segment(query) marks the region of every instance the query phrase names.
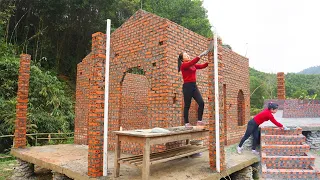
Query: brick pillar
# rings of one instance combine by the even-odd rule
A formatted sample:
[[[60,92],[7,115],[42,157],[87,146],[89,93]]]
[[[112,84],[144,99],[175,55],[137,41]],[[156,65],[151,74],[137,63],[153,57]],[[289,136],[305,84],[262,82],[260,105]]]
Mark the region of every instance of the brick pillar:
[[[98,177],[103,175],[103,146],[104,108],[104,75],[105,71],[104,67],[105,63],[105,34],[99,32],[92,35],[92,42],[91,65],[90,79],[89,102],[89,107],[88,130],[88,144],[89,148],[88,153],[88,175],[92,177]]]
[[[209,69],[209,77],[208,81],[209,89],[209,95],[208,97],[209,101],[208,105],[209,119],[209,151],[210,167],[212,170],[216,170],[216,161],[215,132],[215,101],[214,70],[214,57],[212,52],[211,51],[208,55],[208,59],[209,63],[208,67]],[[218,51],[219,65],[219,115],[220,113],[219,120],[220,148],[220,170],[222,171],[226,170],[225,157],[224,147],[226,135],[225,136],[224,130],[223,113],[224,115],[223,102],[223,95],[222,74],[222,64],[221,62],[222,58],[221,49],[220,51],[221,45],[221,40],[218,41],[219,47]]]
[[[285,97],[285,77],[284,72],[280,72],[278,73],[277,74],[277,95],[279,100],[283,100],[287,99]]]
[[[22,54],[20,57],[20,64],[18,82],[17,102],[16,109],[16,115],[14,139],[14,148],[22,148],[26,147],[26,133],[27,117],[28,95],[29,86],[30,72],[30,64],[31,56],[27,54]]]

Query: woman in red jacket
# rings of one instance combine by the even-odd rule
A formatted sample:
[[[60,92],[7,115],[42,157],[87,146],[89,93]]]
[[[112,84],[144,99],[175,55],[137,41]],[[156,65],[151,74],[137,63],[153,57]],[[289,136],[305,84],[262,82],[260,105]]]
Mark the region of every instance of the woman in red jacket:
[[[189,123],[189,111],[192,98],[194,98],[198,105],[199,106],[198,111],[198,118],[197,125],[205,125],[202,121],[203,112],[204,108],[204,102],[199,90],[196,84],[196,70],[206,68],[208,65],[208,63],[201,64],[197,64],[201,57],[206,55],[209,51],[205,51],[202,53],[197,57],[192,60],[190,60],[190,56],[186,53],[185,52],[180,54],[178,60],[178,72],[182,71],[182,74],[184,82],[183,86],[184,104],[184,122],[186,127],[192,127]]]
[[[248,122],[247,128],[245,134],[241,140],[239,146],[237,147],[237,151],[240,155],[242,152],[242,147],[243,143],[251,136],[251,133],[253,136],[252,153],[257,154],[259,154],[260,153],[255,150],[256,149],[257,141],[259,137],[259,125],[266,121],[270,120],[270,121],[281,129],[288,129],[282,125],[282,124],[275,120],[274,116],[272,114],[276,113],[278,109],[278,104],[274,103],[269,103],[268,106],[269,107],[258,114],[252,119]]]

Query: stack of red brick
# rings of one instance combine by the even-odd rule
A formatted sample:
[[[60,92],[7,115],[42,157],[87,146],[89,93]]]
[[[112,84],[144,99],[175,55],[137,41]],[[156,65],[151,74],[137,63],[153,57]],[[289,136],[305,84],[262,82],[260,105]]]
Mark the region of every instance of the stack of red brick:
[[[309,155],[308,154],[310,147],[304,143],[306,139],[302,134],[302,128],[297,128],[290,130],[283,131],[278,128],[268,127],[263,127],[261,135],[262,155],[261,159],[262,169],[262,174],[265,179],[319,179],[320,177],[320,173],[314,166],[315,158]]]

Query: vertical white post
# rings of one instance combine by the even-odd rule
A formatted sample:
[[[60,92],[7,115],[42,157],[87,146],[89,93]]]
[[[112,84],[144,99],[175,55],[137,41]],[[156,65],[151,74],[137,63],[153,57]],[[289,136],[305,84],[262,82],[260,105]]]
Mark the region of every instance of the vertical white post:
[[[104,112],[104,136],[103,155],[103,176],[107,176],[108,164],[107,152],[108,150],[108,108],[109,90],[109,70],[110,52],[110,38],[111,20],[107,18],[106,40],[106,52],[105,71],[105,93]]]
[[[219,112],[219,88],[218,84],[219,80],[218,73],[218,35],[216,30],[215,28],[214,41],[214,73],[215,97],[215,123],[216,141],[216,166],[217,172],[220,172],[220,135]]]

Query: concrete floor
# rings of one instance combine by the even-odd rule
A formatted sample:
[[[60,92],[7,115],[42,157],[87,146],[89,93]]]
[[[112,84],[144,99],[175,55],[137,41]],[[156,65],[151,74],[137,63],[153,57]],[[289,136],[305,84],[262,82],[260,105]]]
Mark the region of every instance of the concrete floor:
[[[194,180],[208,179],[215,180],[233,173],[253,164],[259,161],[259,157],[249,152],[245,152],[241,155],[236,154],[234,146],[226,148],[226,157],[227,171],[223,172],[220,174],[213,171],[209,168],[209,155],[208,151],[204,152],[202,156],[198,158],[182,158],[163,163],[157,164],[151,166],[151,174],[150,179],[158,180],[162,179],[171,180],[183,180],[187,179]],[[65,144],[56,145],[33,147],[22,149],[13,149],[12,154],[25,161],[30,162],[44,168],[53,170],[65,174],[71,178],[76,179],[90,179],[87,175],[87,155],[88,147],[83,145]],[[139,168],[123,165],[121,165],[120,174],[119,180],[125,180],[129,179],[132,180],[141,179],[141,171]],[[110,173],[107,179],[113,179],[112,172],[113,172],[114,152],[108,152],[108,172]],[[122,156],[128,156],[127,154]]]

